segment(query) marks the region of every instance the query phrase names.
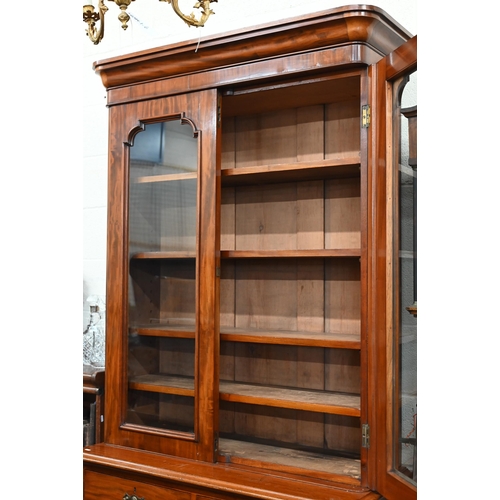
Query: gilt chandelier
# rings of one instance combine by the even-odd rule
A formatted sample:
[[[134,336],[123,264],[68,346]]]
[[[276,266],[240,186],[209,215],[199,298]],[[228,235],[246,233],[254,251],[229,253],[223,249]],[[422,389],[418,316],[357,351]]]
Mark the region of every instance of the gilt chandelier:
[[[90,40],[96,45],[101,41],[104,35],[104,17],[108,9],[104,4],[104,0],[98,0],[97,11],[93,5],[83,5],[83,21],[87,23],[86,33]],[[196,2],[193,8],[200,9],[200,17],[197,19],[194,13],[187,15],[182,12],[178,4],[180,0],[158,0],[161,2],[166,2],[170,4],[177,15],[186,22],[189,26],[202,27],[210,15],[214,13],[209,4],[218,0],[201,0]],[[125,31],[130,17],[127,12],[127,8],[133,0],[108,0],[113,2],[119,7],[121,11],[117,18],[122,22],[122,27]]]

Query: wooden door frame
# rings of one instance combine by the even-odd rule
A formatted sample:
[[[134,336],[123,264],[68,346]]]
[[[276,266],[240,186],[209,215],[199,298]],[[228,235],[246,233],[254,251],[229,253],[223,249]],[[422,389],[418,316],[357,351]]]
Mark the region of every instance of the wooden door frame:
[[[369,402],[370,430],[370,449],[371,465],[368,478],[371,488],[377,491],[389,500],[416,500],[417,487],[407,481],[393,470],[393,425],[392,420],[393,402],[392,337],[392,284],[391,271],[392,247],[392,226],[393,222],[392,205],[392,183],[388,177],[392,169],[392,104],[389,100],[393,82],[400,77],[417,69],[417,36],[414,37],[368,69],[371,80],[372,125],[368,152],[370,165],[369,186],[369,204],[370,210],[368,236],[370,250],[368,279],[369,301],[368,314],[369,336],[369,385],[371,397]]]
[[[218,348],[219,284],[216,274],[216,260],[219,252],[217,208],[220,179],[216,170],[218,150],[217,111],[218,94],[214,89],[161,98],[150,103],[142,101],[110,107],[110,123],[108,169],[108,204],[106,352],[106,371],[105,390],[106,408],[105,443],[142,449],[158,453],[178,455],[186,458],[215,462],[218,418]],[[200,383],[195,385],[195,425],[193,437],[173,432],[167,433],[157,429],[131,425],[126,422],[128,382],[127,378],[128,290],[129,284],[128,257],[129,149],[138,130],[145,124],[174,118],[191,122],[196,128],[199,152],[197,238],[196,250],[197,261],[195,377]]]

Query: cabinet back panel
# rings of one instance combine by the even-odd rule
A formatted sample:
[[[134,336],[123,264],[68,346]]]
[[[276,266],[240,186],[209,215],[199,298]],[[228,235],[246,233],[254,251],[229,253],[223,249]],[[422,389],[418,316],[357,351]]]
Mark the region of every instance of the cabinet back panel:
[[[233,381],[252,384],[276,386],[360,394],[360,358],[359,351],[327,348],[246,343],[237,343],[221,342],[220,373],[221,380]]]
[[[307,249],[321,249],[324,245],[324,190],[322,181],[291,183],[275,185],[253,186],[235,189],[235,240],[236,250],[284,250]]]
[[[240,117],[236,118],[235,133],[235,157],[236,167],[241,167],[259,165],[268,165],[293,162],[297,162],[297,113],[295,109],[257,115]]]
[[[222,168],[234,168],[292,163],[304,161],[319,161],[324,159],[341,158],[360,154],[360,107],[359,98],[348,102],[299,107],[259,114],[225,118],[222,127],[222,152],[221,161]]]
[[[339,415],[325,415],[325,442],[327,448],[344,452],[348,452],[357,454],[361,448],[361,428],[359,419],[351,417]]]
[[[231,342],[220,342],[220,359],[219,376],[220,380],[235,380],[235,343]]]
[[[315,311],[308,311],[309,318],[312,318],[310,328],[319,331],[323,331],[324,300],[323,293],[323,276],[324,270],[322,261],[290,259],[286,261],[263,261],[255,260],[251,262],[237,263],[235,277],[235,327],[269,328],[279,330],[298,330],[298,313],[306,308],[300,303],[304,300],[311,301],[311,297],[305,295],[298,280],[308,280],[316,300],[312,301],[315,305]]]
[[[248,328],[320,332],[360,333],[360,273],[358,259],[300,259],[290,258],[288,259],[247,259],[223,263],[221,279],[221,326]]]
[[[142,251],[158,251],[160,248],[159,231],[161,223],[160,216],[152,201],[158,201],[156,190],[157,186],[154,184],[136,184],[132,183],[130,190],[129,201],[129,207],[130,211],[129,220],[129,239],[129,248],[131,253]]]
[[[236,262],[227,260],[221,263],[221,276],[219,289],[220,291],[220,326],[229,326],[234,327],[236,322],[235,313],[235,304],[236,300],[235,295],[235,290],[236,286],[235,277]]]
[[[195,356],[194,339],[188,339],[150,337],[141,335],[129,334],[128,375],[130,379],[136,379],[143,376],[157,377],[167,375],[182,377],[189,377],[193,378],[195,373]]]
[[[326,181],[325,184],[325,214],[324,245],[325,249],[350,248],[361,248],[361,217],[360,188],[359,179],[348,178]]]
[[[184,187],[174,191],[175,197],[165,189],[163,194],[162,201],[163,205],[161,215],[161,245],[160,249],[163,251],[174,250],[192,250],[196,249],[196,227],[197,215],[195,202],[196,200],[196,181],[184,181],[177,183]],[[175,203],[168,204],[163,200],[163,196],[167,199],[174,198]],[[173,187],[175,183],[167,183],[167,187]]]
[[[343,417],[303,411],[234,403],[222,402],[221,407],[220,432],[222,436],[239,439],[256,441],[273,446],[297,447],[299,449],[306,448],[330,453],[341,452],[359,456],[361,432],[359,418],[351,417]]]
[[[325,106],[325,159],[340,157],[347,157],[359,154],[360,146],[360,100],[350,100],[352,101],[336,102]]]
[[[297,108],[297,125],[296,129],[297,135],[297,140],[296,161],[300,162],[311,161],[319,161],[324,159],[325,125],[325,108],[321,105]]]
[[[160,401],[159,418],[169,429],[174,430],[189,431],[194,429],[194,400],[195,399],[176,395],[160,395]]]
[[[145,375],[151,373],[157,373],[159,368],[159,353],[158,349],[159,341],[157,338],[149,337],[145,337],[134,335],[129,335],[128,340],[128,372],[130,377]]]
[[[129,299],[131,316],[130,321],[131,325],[136,324],[152,324],[167,320],[178,320],[184,322],[191,319],[194,323],[195,307],[195,259],[186,260],[174,259],[168,261],[141,259],[131,261],[130,274],[132,283],[131,292],[132,294]]]
[[[181,250],[192,250],[196,248],[196,220],[197,180],[192,178],[187,180],[167,182],[132,183],[130,195],[130,217],[129,221],[130,233],[130,252]]]
[[[235,250],[236,246],[235,239],[236,236],[235,231],[235,218],[236,204],[235,199],[236,193],[236,189],[232,187],[223,188],[221,195],[220,216],[220,250]]]
[[[325,390],[335,392],[342,392],[359,394],[361,392],[360,355],[359,351],[347,349],[324,349],[325,375]]]
[[[161,275],[161,267],[159,262],[155,261],[146,261],[132,260],[130,264],[130,273],[129,277],[130,281],[129,290],[129,322],[131,325],[144,324],[148,324],[152,318],[160,318],[160,281],[156,277]]]
[[[324,444],[324,416],[319,413],[307,412],[271,407],[242,404],[235,404],[223,402],[220,410],[222,414],[228,413],[221,422],[229,423],[230,427],[220,429],[221,434],[261,440],[277,445],[281,444],[307,446],[322,449]]]
[[[325,317],[325,331],[336,331],[346,333],[360,333],[361,309],[360,270],[359,262],[355,259],[341,259],[328,261],[325,270],[325,301],[327,305]]]
[[[266,385],[273,385],[287,387],[296,387],[323,390],[325,386],[324,371],[324,352],[322,348],[314,348],[291,346],[283,346],[243,343],[236,343],[235,348],[235,381]]]
[[[195,354],[195,343],[193,339],[164,338],[160,340],[160,357],[159,372],[163,374],[173,375],[188,376],[193,377],[195,372],[194,364]]]
[[[141,391],[130,390],[128,393],[129,397],[129,405],[126,417],[126,423],[149,426],[162,429],[175,430],[183,432],[193,432],[194,422],[194,402],[193,398],[175,395],[163,394],[158,394]]]
[[[126,416],[126,422],[139,425],[146,425],[157,422],[159,409],[159,395],[151,393],[145,393],[141,391],[128,391],[128,397],[129,407]]]
[[[297,250],[342,249],[360,248],[361,243],[360,228],[360,193],[359,178],[348,178],[323,181],[308,181],[266,185],[245,186],[225,188],[222,195],[221,216],[221,250]]]
[[[170,276],[164,276],[161,280],[161,296],[162,308],[160,316],[160,323],[162,319],[172,319],[176,318],[181,319],[194,319],[195,309],[195,280],[188,278],[178,278]]]

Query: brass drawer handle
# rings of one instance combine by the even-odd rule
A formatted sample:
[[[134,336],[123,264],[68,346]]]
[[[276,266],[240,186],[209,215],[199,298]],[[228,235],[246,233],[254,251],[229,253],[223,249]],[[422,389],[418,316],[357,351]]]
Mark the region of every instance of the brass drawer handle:
[[[127,493],[123,496],[123,500],[145,500],[144,498],[140,498],[135,495],[135,494],[131,496]]]

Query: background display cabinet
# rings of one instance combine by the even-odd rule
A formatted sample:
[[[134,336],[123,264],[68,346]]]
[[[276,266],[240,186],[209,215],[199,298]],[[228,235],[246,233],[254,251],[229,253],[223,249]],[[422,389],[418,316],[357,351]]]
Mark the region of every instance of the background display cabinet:
[[[416,39],[379,8],[351,6],[209,38],[181,43],[97,62],[93,65],[107,89],[109,116],[109,177],[105,434],[103,442],[84,448],[84,500],[109,499],[341,499],[416,498],[416,479],[398,473],[387,459],[387,410],[394,407],[386,389],[393,385],[384,364],[393,346],[386,333],[395,329],[387,311],[394,300],[387,293],[389,254],[394,251],[388,238],[391,208],[385,191],[391,184],[387,148],[393,105],[387,93],[396,75],[416,68]],[[398,476],[396,487],[389,481],[392,473]]]

